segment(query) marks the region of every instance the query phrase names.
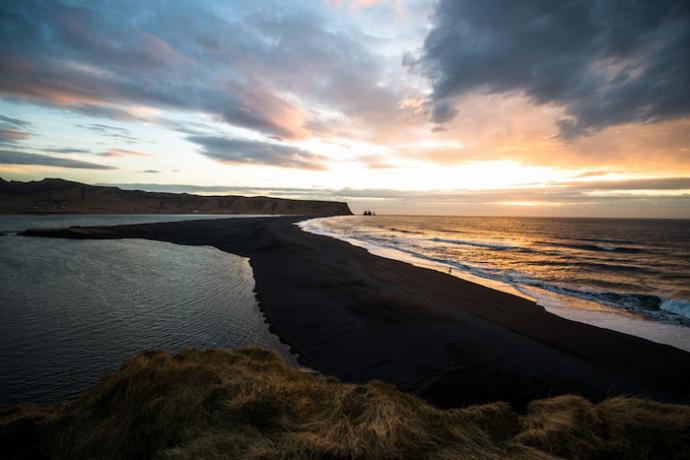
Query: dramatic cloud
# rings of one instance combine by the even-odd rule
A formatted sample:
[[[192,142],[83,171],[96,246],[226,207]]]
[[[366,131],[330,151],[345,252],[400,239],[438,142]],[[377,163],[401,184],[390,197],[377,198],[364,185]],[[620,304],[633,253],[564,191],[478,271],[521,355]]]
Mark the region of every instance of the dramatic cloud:
[[[324,163],[325,157],[293,147],[279,144],[245,139],[229,138],[214,136],[187,136],[188,140],[202,147],[202,153],[208,157],[224,163],[249,164],[259,164],[284,167],[317,170],[327,169]]]
[[[519,203],[576,204],[607,203],[611,212],[623,214],[611,197],[649,209],[654,199],[680,203],[690,171],[689,5],[687,0],[523,0],[291,0],[212,0],[184,1],[150,0],[3,0],[0,4],[0,149],[6,151],[1,173],[17,180],[37,179],[47,169],[13,164],[68,165],[116,170],[92,174],[110,182],[211,183],[240,186],[235,193],[347,200],[377,211],[401,213],[491,213],[495,203]],[[74,169],[60,172],[68,179],[85,180],[91,174]],[[665,177],[626,184],[609,179]],[[666,216],[677,216],[677,208],[664,210]],[[387,188],[418,191],[380,191]]]
[[[28,133],[11,129],[8,129],[0,127],[0,143],[12,143],[23,140],[27,139],[30,137]]]
[[[235,3],[180,2],[169,4],[122,1],[114,8],[106,1],[74,2],[22,0],[3,2],[0,9],[0,95],[68,108],[80,114],[124,120],[142,119],[135,109],[140,106],[210,114],[230,124],[281,138],[302,138],[307,136],[307,125],[319,126],[320,109],[356,118],[366,116],[384,118],[383,114],[396,107],[397,98],[388,87],[380,84],[384,76],[380,59],[363,46],[370,38],[345,25],[327,21],[313,5],[285,5],[281,2]]]
[[[108,170],[112,170],[117,168],[110,166],[81,161],[62,158],[58,158],[39,154],[33,154],[8,150],[0,150],[0,164],[15,165],[35,165],[55,167],[79,169]]]
[[[26,131],[30,124],[29,122],[11,117],[0,115],[0,144],[12,144],[29,138],[30,134]]]
[[[442,124],[456,116],[458,98],[473,92],[504,93],[515,92],[524,93],[536,104],[552,104],[564,107],[566,116],[559,121],[561,136],[570,138],[614,125],[635,122],[653,122],[690,116],[690,5],[686,0],[624,1],[591,0],[559,2],[549,0],[503,1],[440,0],[436,11],[434,27],[426,39],[421,58],[411,64],[431,78],[433,85],[433,121]]]

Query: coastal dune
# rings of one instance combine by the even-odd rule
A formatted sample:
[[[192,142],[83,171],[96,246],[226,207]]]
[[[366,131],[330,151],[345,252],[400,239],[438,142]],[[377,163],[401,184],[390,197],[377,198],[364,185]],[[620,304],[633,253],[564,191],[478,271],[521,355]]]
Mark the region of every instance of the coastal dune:
[[[298,354],[305,365],[348,382],[361,383],[376,379],[418,395],[440,407],[453,407],[504,400],[521,409],[533,400],[572,392],[597,402],[621,394],[633,394],[668,402],[688,402],[690,397],[687,383],[690,379],[690,354],[669,346],[575,322],[550,314],[533,302],[458,279],[450,275],[371,255],[365,250],[331,238],[305,233],[295,225],[302,217],[226,219],[121,226],[25,231],[24,235],[71,238],[143,238],[193,245],[208,245],[249,258],[255,275],[257,296],[271,328]]]

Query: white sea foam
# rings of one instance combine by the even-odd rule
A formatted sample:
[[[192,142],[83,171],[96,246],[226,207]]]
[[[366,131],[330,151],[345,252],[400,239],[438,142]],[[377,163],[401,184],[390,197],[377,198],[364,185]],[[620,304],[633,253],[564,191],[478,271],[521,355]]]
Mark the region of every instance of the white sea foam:
[[[419,266],[436,269],[492,288],[519,294],[536,300],[552,312],[568,318],[624,332],[690,350],[690,301],[685,290],[687,274],[684,268],[690,255],[684,237],[687,233],[683,223],[636,222],[623,225],[619,222],[602,220],[595,222],[571,220],[565,221],[542,219],[497,222],[491,218],[445,218],[387,217],[365,218],[349,216],[344,217],[312,219],[298,224],[305,231],[347,241],[376,255],[400,260]],[[449,237],[438,237],[442,228]],[[679,295],[667,296],[668,292],[677,291]]]
[[[666,299],[660,304],[660,309],[680,315],[687,318],[690,318],[690,302],[684,300],[676,299]]]

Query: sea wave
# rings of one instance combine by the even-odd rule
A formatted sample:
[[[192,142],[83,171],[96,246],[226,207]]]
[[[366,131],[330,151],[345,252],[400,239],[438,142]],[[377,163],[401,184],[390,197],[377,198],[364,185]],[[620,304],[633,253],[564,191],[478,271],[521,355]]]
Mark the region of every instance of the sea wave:
[[[690,302],[680,299],[665,298],[655,295],[639,293],[625,293],[585,291],[543,282],[536,280],[525,281],[524,284],[558,294],[595,302],[610,307],[619,308],[632,313],[642,314],[656,320],[687,326],[690,326]]]
[[[564,286],[537,279],[516,271],[509,271],[484,267],[477,267],[448,258],[433,256],[407,248],[396,246],[395,248],[419,260],[454,269],[482,279],[496,281],[519,289],[520,285],[534,287],[565,296],[590,301],[645,316],[655,320],[686,326],[690,326],[690,302],[679,299],[666,299],[657,295],[641,293],[625,293],[606,291],[583,290]],[[608,265],[607,269],[628,269],[633,267],[612,266]],[[597,264],[601,270],[604,264]]]
[[[424,234],[424,232],[418,231],[409,230],[396,228],[390,228],[391,231],[407,234]]]
[[[433,266],[448,267],[478,278],[498,282],[519,289],[520,285],[534,287],[565,296],[593,302],[645,316],[655,320],[681,325],[690,326],[690,303],[677,299],[665,299],[657,295],[640,293],[624,293],[605,291],[582,290],[555,284],[528,276],[527,274],[512,270],[491,269],[487,267],[477,267],[451,258],[447,258],[437,255],[431,255],[395,240],[388,240],[387,244],[369,239],[366,243],[397,250],[425,264],[430,262]],[[604,269],[622,271],[633,271],[637,268],[605,264],[590,264],[598,270]]]
[[[648,273],[651,271],[640,266],[623,265],[607,263],[587,262],[572,262],[574,265],[588,269],[591,269],[595,271],[600,270],[606,270],[618,272],[629,272],[644,273]],[[536,263],[543,264],[542,262],[538,262]]]
[[[642,249],[625,246],[617,246],[602,244],[591,244],[569,243],[562,243],[550,241],[537,241],[538,244],[567,248],[586,251],[601,252],[611,252],[633,254],[644,252]]]
[[[665,296],[656,292],[636,291],[636,284],[630,282],[621,284],[625,273],[633,273],[656,277],[661,275],[635,258],[616,258],[615,263],[602,254],[610,252],[632,254],[646,251],[631,245],[615,245],[608,242],[584,239],[561,242],[550,240],[534,241],[528,246],[509,245],[499,241],[435,237],[425,237],[425,233],[388,226],[385,233],[373,234],[369,231],[346,231],[321,225],[322,221],[306,221],[299,226],[306,230],[361,244],[370,249],[394,250],[412,263],[444,270],[452,269],[458,276],[468,275],[470,279],[485,280],[489,284],[493,282],[518,290],[536,288],[562,296],[593,302],[644,316],[653,320],[690,327],[690,301]],[[444,245],[474,247],[486,250],[489,258],[492,251],[511,253],[533,253],[516,259],[509,265],[494,266],[484,263],[475,264],[473,260],[461,260]],[[549,277],[549,272],[546,278],[539,275],[546,265],[553,266],[555,271],[566,270],[578,267],[605,279],[610,286],[597,286],[598,282],[579,279],[568,284]],[[562,248],[603,253],[597,256],[556,249]],[[530,266],[538,266],[542,269],[531,270]],[[401,257],[391,254],[395,258]]]
[[[660,305],[660,309],[682,316],[686,318],[690,319],[690,301],[683,300],[679,299],[665,299]]]
[[[520,249],[519,247],[502,244],[481,242],[464,240],[453,239],[433,237],[430,241],[459,245],[477,247],[490,249],[501,250]]]
[[[588,300],[592,300],[606,305],[625,308],[625,309],[637,311],[658,311],[662,302],[661,298],[655,295],[635,293],[598,292],[581,290],[559,286],[554,286],[547,283],[538,282],[530,284],[546,289],[560,293]]]

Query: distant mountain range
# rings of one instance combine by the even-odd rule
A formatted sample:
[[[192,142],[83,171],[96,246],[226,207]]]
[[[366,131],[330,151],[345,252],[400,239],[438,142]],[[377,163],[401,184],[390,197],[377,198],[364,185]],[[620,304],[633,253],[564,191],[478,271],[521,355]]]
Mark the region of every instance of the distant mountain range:
[[[47,179],[29,182],[7,181],[0,178],[0,214],[23,213],[94,213],[117,214],[266,214],[317,215],[324,216],[353,214],[346,203],[325,201],[284,199],[261,196],[251,197],[225,195],[221,196],[205,196],[182,193],[149,192],[136,190],[124,190],[117,187],[91,185],[59,179]]]

